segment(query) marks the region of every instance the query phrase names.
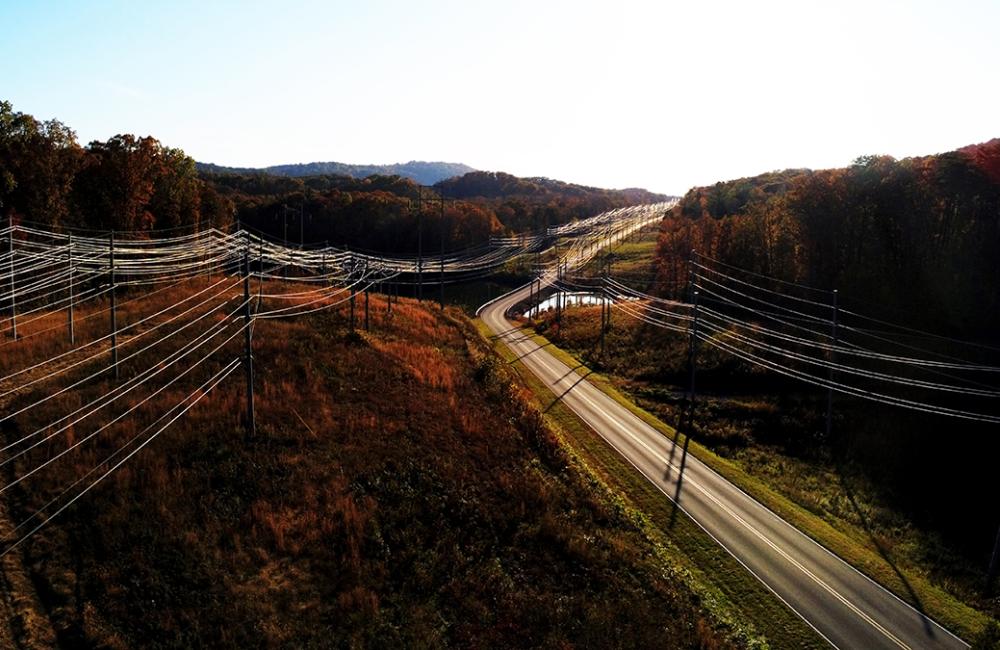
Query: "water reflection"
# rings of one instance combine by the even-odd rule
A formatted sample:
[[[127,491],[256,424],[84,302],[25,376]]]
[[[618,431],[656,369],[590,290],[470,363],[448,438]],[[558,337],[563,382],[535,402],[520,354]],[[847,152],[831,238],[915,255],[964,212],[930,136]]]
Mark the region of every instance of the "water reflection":
[[[589,292],[558,292],[550,295],[536,306],[534,306],[525,314],[531,317],[536,317],[541,312],[556,308],[556,304],[559,297],[563,297],[563,303],[564,307],[585,305],[598,305],[610,299],[602,294]],[[623,298],[619,296],[614,300],[621,301]]]

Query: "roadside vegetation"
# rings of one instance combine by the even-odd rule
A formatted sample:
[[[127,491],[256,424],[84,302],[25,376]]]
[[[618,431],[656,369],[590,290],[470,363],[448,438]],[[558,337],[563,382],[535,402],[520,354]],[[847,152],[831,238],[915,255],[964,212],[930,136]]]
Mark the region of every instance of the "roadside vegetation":
[[[828,646],[814,631],[684,513],[672,507],[670,500],[568,408],[501,343],[493,338],[484,325],[480,325],[483,335],[495,340],[495,346],[531,390],[536,408],[544,410],[546,420],[555,430],[572,455],[591,477],[593,482],[607,490],[642,524],[647,535],[657,543],[704,605],[744,643],[751,647],[823,648]],[[560,353],[559,349],[549,346],[548,350]],[[573,360],[563,351],[564,360]],[[590,373],[587,380],[595,379],[595,374]]]
[[[982,460],[967,458],[967,445],[950,445],[941,432],[955,423],[847,399],[836,400],[833,438],[824,438],[825,393],[773,375],[702,345],[698,359],[699,399],[690,430],[694,454],[779,514],[903,598],[968,639],[978,638],[1000,615],[1000,598],[984,590],[988,552],[996,529],[967,518],[965,503],[946,515],[934,506],[945,494],[962,501],[981,491],[982,474],[942,484],[942,475],[954,476],[961,463],[976,468]],[[582,363],[595,371],[588,378],[671,436],[680,419],[688,383],[688,337],[643,324],[616,310],[602,356],[599,349],[600,307],[573,307],[563,312],[560,327],[551,312],[530,323],[572,367]],[[646,292],[656,287],[657,236],[651,233],[615,249],[611,256],[615,276]],[[892,449],[904,444],[930,446],[938,458],[932,467],[910,471],[910,480],[900,481],[908,455]],[[595,261],[583,274],[600,274],[601,261]],[[972,439],[993,439],[985,426]],[[967,436],[977,433],[970,426],[960,425]]]

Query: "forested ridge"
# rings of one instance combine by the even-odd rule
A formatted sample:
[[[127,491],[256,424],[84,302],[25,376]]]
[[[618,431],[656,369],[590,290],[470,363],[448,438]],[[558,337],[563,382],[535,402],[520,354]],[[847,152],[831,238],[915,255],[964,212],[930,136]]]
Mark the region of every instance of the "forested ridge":
[[[753,327],[779,327],[784,332],[829,331],[830,319],[840,315],[841,343],[893,354],[996,366],[1000,347],[1000,138],[945,153],[897,160],[888,156],[862,156],[846,168],[823,170],[792,169],[692,188],[661,224],[650,279],[654,292],[687,300],[690,279],[700,286],[705,309],[737,310]],[[888,563],[926,576],[972,606],[994,618],[1000,604],[996,590],[983,589],[1000,519],[996,501],[982,496],[995,493],[996,425],[906,409],[839,394],[832,400],[832,432],[824,434],[825,392],[725,354],[706,352],[699,359],[698,389],[703,408],[691,427],[697,439],[806,508],[849,530],[861,530]],[[686,385],[687,341],[671,333],[631,322],[614,333],[609,347],[616,351],[600,362],[627,381],[645,403],[668,419],[676,416],[675,391]],[[995,375],[983,371],[969,384],[991,396],[996,389]],[[956,382],[955,372],[927,372],[931,382]],[[979,398],[975,408],[995,413],[995,398]],[[926,395],[906,393],[924,407]],[[725,291],[714,283],[729,274]]]
[[[0,213],[3,217],[56,228],[83,228],[104,230],[141,231],[179,228],[200,229],[209,227],[228,228],[233,220],[233,204],[218,194],[212,185],[198,178],[194,161],[181,150],[164,145],[154,138],[122,134],[81,147],[72,128],[55,119],[41,121],[28,114],[15,111],[10,102],[0,100]]]
[[[500,172],[472,172],[427,187],[401,175],[373,175],[361,178],[343,174],[287,175],[253,172],[232,173],[216,166],[200,165],[180,149],[169,147],[152,137],[123,134],[81,147],[73,130],[57,120],[42,121],[14,109],[8,101],[0,103],[0,218],[60,229],[118,230],[144,234],[154,231],[195,231],[212,227],[228,230],[239,224],[293,245],[335,245],[397,253],[416,253],[422,239],[425,250],[457,249],[484,244],[491,235],[536,230],[639,202],[662,200],[664,196],[637,189],[607,190],[540,178],[522,179]],[[298,172],[328,171],[332,164],[295,166]]]
[[[431,185],[441,180],[474,171],[473,167],[460,163],[421,161],[383,165],[367,164],[351,164],[332,161],[276,165],[260,168],[238,167],[230,167],[207,163],[195,163],[199,172],[231,174],[262,174],[293,177],[329,175],[348,176],[356,178],[364,178],[375,175],[404,177],[425,185]]]
[[[424,250],[438,250],[442,244],[450,250],[483,244],[490,236],[537,230],[629,205],[664,200],[664,196],[641,190],[607,190],[540,178],[523,179],[501,172],[472,172],[437,183],[428,188],[398,176],[372,176],[362,179],[332,175],[293,178],[253,174],[202,174],[222,195],[234,203],[239,221],[276,239],[304,245],[326,243],[399,253],[415,253],[422,235]]]
[[[816,171],[786,170],[691,189],[665,222],[659,242],[658,271],[663,291],[676,294],[687,282],[687,260],[691,250],[758,273],[824,289],[837,289],[845,302],[885,316],[901,317],[944,334],[995,339],[1000,319],[1000,138],[947,153],[897,160],[887,156],[862,156],[847,168]]]

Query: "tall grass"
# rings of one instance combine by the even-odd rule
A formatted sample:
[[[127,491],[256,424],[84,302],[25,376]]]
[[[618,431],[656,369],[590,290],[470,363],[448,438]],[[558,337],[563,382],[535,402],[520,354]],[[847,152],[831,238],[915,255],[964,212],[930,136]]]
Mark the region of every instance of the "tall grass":
[[[349,332],[347,305],[287,320],[259,321],[254,331],[257,438],[247,439],[242,420],[245,396],[241,372],[234,375],[149,446],[25,544],[20,555],[60,643],[69,646],[133,647],[546,646],[653,646],[718,647],[728,645],[684,586],[667,579],[651,544],[631,520],[571,469],[559,444],[507,370],[459,313],[402,300],[389,313],[383,298],[371,298],[372,331]],[[14,519],[23,517],[142,428],[240,350],[241,336],[223,355],[50,468],[4,494]],[[106,375],[17,418],[7,439],[69,411],[115,385]],[[17,473],[81,439],[108,415],[69,430],[15,463]],[[41,336],[26,340],[11,368],[65,348]],[[167,292],[144,305],[137,299],[133,318],[179,297]],[[125,379],[156,359],[145,355],[122,368]],[[49,388],[40,385],[15,400],[32,400]]]

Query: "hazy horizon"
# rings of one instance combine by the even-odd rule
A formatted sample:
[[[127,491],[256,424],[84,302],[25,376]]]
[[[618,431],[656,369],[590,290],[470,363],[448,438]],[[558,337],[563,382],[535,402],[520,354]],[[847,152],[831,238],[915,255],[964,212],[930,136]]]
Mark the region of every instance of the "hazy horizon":
[[[990,3],[847,3],[817,8],[787,1],[751,5],[722,1],[684,7],[628,2],[620,5],[516,2],[498,8],[472,3],[431,2],[420,5],[387,1],[360,6],[299,2],[277,9],[266,3],[132,5],[111,1],[84,7],[55,3],[2,6],[0,20],[7,28],[0,50],[6,60],[22,62],[0,73],[3,98],[41,119],[56,118],[75,129],[82,143],[128,132],[155,137],[203,162],[243,168],[334,160],[354,164],[394,164],[413,160],[463,163],[481,169],[610,188],[639,187],[679,195],[690,187],[780,169],[841,167],[860,155],[887,154],[898,158],[942,152],[997,137],[994,109],[1000,102],[1000,88],[990,81],[1000,48],[991,31],[1000,21],[1000,8]]]

